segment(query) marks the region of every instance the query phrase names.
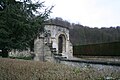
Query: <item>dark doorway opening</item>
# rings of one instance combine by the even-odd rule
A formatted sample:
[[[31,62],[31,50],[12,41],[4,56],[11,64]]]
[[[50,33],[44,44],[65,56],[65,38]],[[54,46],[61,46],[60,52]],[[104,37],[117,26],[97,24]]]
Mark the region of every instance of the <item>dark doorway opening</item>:
[[[58,38],[58,53],[62,53],[66,52],[66,40],[65,35],[61,34]]]
[[[60,53],[64,52],[62,51],[63,49],[63,40],[62,36],[59,36],[58,48],[58,52]]]

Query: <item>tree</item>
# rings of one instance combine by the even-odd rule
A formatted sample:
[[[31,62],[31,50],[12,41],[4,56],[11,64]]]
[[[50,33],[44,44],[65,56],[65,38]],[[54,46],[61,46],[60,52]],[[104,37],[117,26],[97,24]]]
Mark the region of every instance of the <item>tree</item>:
[[[32,1],[30,0],[23,0],[23,2],[19,2],[14,0],[4,0],[6,7],[3,11],[0,11],[0,50],[2,50],[2,52],[3,56],[7,56],[9,50],[10,52],[12,49],[23,50],[30,48],[32,40],[33,42],[34,40],[43,29],[44,23],[48,17],[52,8],[52,6],[50,9],[46,8],[44,8],[44,2],[40,2],[32,3]],[[41,9],[44,9],[44,12],[40,12]]]

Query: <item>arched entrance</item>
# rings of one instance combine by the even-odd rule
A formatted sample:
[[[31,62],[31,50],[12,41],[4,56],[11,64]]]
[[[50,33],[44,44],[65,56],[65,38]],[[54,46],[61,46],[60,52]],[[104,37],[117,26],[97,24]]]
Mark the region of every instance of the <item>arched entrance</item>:
[[[66,40],[65,35],[61,34],[60,36],[59,34],[58,41],[58,53],[62,53],[66,52]]]

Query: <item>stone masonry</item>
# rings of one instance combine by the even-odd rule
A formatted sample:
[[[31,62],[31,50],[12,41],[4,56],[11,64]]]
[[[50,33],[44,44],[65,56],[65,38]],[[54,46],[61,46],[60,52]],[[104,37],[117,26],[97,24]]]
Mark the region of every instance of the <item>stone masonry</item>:
[[[54,51],[56,55],[57,54],[58,54],[62,56],[62,57],[71,58],[72,58],[73,51],[71,41],[70,43],[69,36],[69,29],[61,26],[51,25],[52,24],[48,24],[46,25],[45,26],[45,32],[41,34],[40,35],[35,41],[34,44],[34,50],[35,56],[34,60],[38,60],[36,61],[43,60],[52,60],[51,55],[52,55],[52,51]]]

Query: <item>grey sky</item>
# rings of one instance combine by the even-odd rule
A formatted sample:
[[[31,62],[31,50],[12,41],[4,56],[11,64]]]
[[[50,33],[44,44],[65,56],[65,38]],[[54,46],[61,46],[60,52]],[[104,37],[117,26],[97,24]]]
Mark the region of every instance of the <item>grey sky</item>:
[[[32,0],[35,1],[45,1],[45,5],[48,7],[53,6],[51,5],[55,5],[55,6],[52,11],[50,18],[60,17],[72,23],[79,23],[85,26],[96,27],[103,27],[120,26],[120,0]]]
[[[51,15],[52,19],[54,17],[60,17],[71,22],[77,23],[81,23],[80,24],[92,27],[105,27],[116,26],[120,26],[120,0],[43,0],[41,1],[45,1],[46,6],[48,6],[55,5],[55,6],[52,11],[53,13]]]

